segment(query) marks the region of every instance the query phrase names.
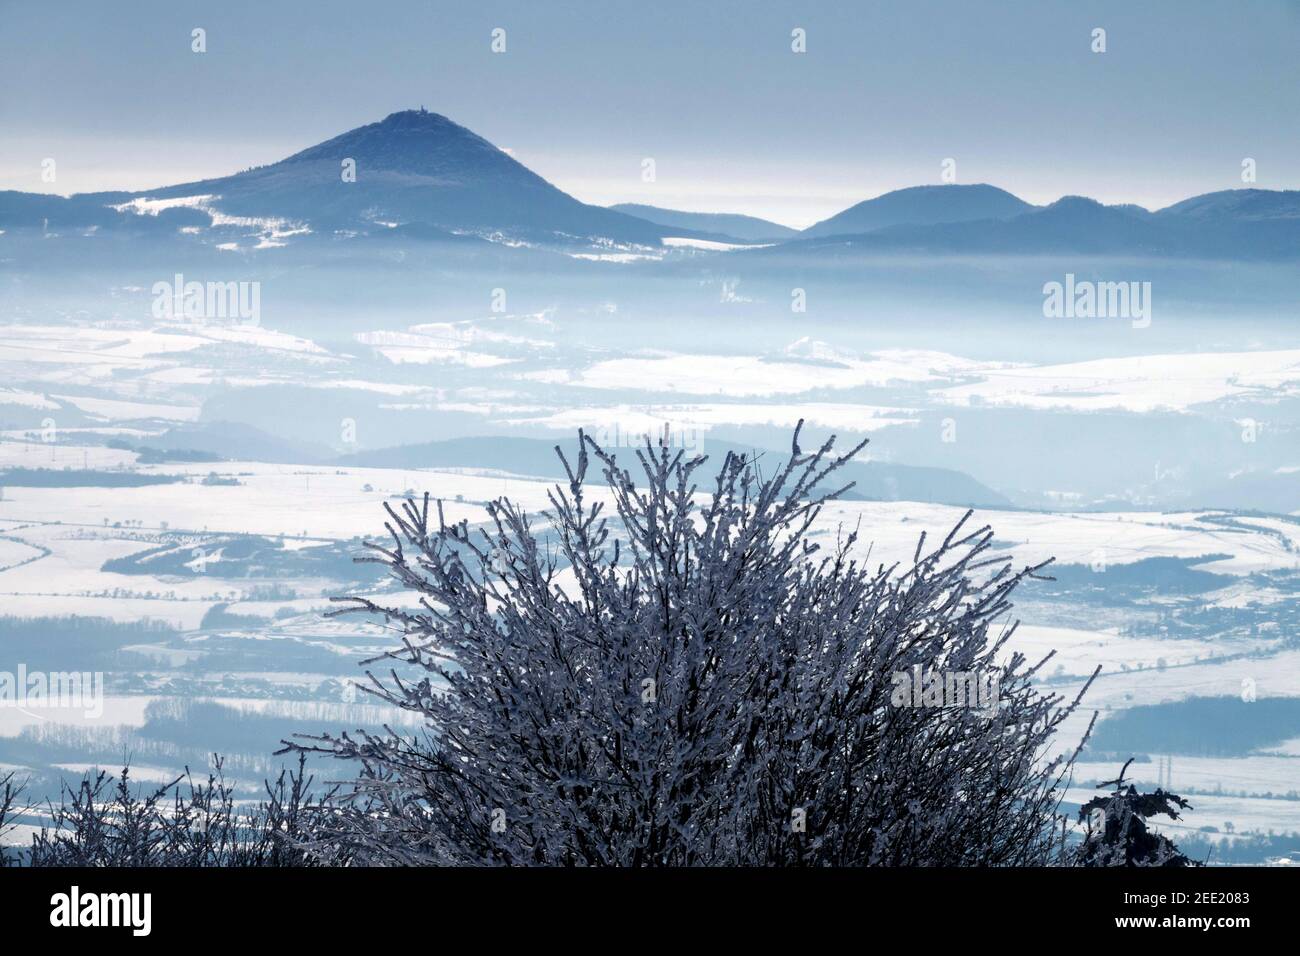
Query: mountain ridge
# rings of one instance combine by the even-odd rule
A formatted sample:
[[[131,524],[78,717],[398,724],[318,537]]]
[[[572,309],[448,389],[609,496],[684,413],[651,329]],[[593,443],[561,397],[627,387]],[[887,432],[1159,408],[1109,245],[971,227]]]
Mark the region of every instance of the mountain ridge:
[[[166,239],[182,232],[228,241],[232,222],[305,224],[294,235],[380,236],[410,242],[481,238],[514,243],[611,249],[658,248],[667,237],[774,243],[777,253],[831,249],[938,255],[1108,254],[1235,259],[1300,257],[1300,190],[1230,189],[1194,196],[1155,211],[1132,205],[1108,205],[1071,195],[1038,207],[990,183],[911,186],[864,200],[800,232],[758,218],[732,213],[692,213],[635,204],[589,205],[564,192],[483,137],[442,115],[422,109],[400,111],[305,148],[279,161],[221,177],[146,190],[59,195],[0,191],[0,229],[58,229]],[[355,162],[355,182],[345,178],[347,160]],[[262,248],[284,243],[277,240],[240,248]]]
[[[305,148],[281,160],[222,177],[123,194],[131,199],[164,200],[210,195],[222,214],[253,218],[279,217],[309,224],[314,230],[383,229],[395,224],[433,227],[448,233],[505,234],[521,238],[560,243],[595,239],[657,246],[664,230],[645,221],[597,206],[585,204],[557,188],[481,136],[442,115],[424,110],[404,110]],[[346,181],[344,163],[354,162],[355,181]]]
[[[554,448],[563,446],[573,459],[577,444],[571,436],[555,440],[518,437],[482,436],[470,438],[444,439],[358,451],[338,457],[333,463],[341,466],[405,468],[472,467],[495,469],[525,477],[562,481],[567,476]],[[839,488],[850,481],[857,482],[846,498],[873,500],[911,500],[954,505],[991,508],[1014,508],[1010,499],[962,471],[940,467],[852,461],[838,471],[830,483]],[[720,467],[728,452],[746,455],[758,454],[775,469],[788,458],[789,452],[710,438],[704,440],[703,453],[710,458],[712,474]],[[609,450],[635,458],[635,448]]]
[[[987,184],[966,184],[923,185],[894,190],[860,202],[803,230],[800,235],[807,238],[848,234],[862,234],[898,225],[929,225],[976,220],[1009,218],[1036,208],[1003,189]]]
[[[848,252],[926,255],[1104,255],[1172,257],[1231,260],[1249,259],[1276,260],[1300,256],[1300,204],[1300,191],[1228,190],[1196,196],[1155,212],[1132,204],[1106,205],[1088,197],[1068,196],[1013,217],[926,224],[898,224],[855,234],[805,235],[766,252],[786,253],[821,249]],[[1238,193],[1252,192],[1243,212]]]

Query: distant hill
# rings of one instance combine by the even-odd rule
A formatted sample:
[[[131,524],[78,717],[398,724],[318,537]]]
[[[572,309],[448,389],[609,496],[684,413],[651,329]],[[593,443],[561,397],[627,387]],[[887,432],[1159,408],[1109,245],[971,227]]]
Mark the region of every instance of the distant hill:
[[[355,225],[377,222],[420,223],[449,231],[506,232],[515,236],[552,240],[567,236],[656,244],[662,231],[635,218],[581,202],[558,189],[488,141],[438,113],[410,110],[391,114],[382,121],[359,127],[272,164],[221,179],[172,187],[149,194],[157,199],[214,192],[221,196],[221,211],[244,216],[280,216],[328,225]],[[356,182],[342,182],[342,163],[349,159],[356,163]]]
[[[780,240],[799,235],[799,231],[764,219],[739,214],[686,212],[633,203],[614,204],[608,208],[664,226],[680,228],[723,241],[730,239],[749,241]]]
[[[854,235],[832,235],[792,241],[780,247],[780,252],[880,253],[969,256],[1066,254],[1176,257],[1193,259],[1270,260],[1300,258],[1300,216],[1294,215],[1295,193],[1273,192],[1243,200],[1219,194],[1197,197],[1156,213],[1134,205],[1104,205],[1087,197],[1067,196],[1047,206],[1006,219],[990,219],[923,225],[896,225]]]
[[[755,217],[724,213],[693,213],[635,204],[590,206],[561,191],[484,138],[437,113],[409,109],[346,132],[272,164],[213,179],[150,190],[61,196],[0,190],[0,230],[14,230],[33,261],[46,262],[45,239],[64,236],[87,241],[103,235],[120,239],[111,261],[133,261],[144,240],[171,251],[170,242],[247,252],[337,238],[383,238],[385,245],[430,246],[461,256],[486,256],[538,245],[546,255],[576,245],[608,251],[637,246],[658,247],[665,236],[778,245],[767,255],[884,253],[924,256],[1080,254],[1278,261],[1300,257],[1300,191],[1227,190],[1190,198],[1155,212],[1131,205],[1105,205],[1087,197],[1067,196],[1045,207],[1036,207],[991,184],[926,185],[897,190],[859,203],[801,232]],[[92,241],[72,251],[58,247],[61,260],[107,254]],[[355,181],[344,181],[345,162],[355,169]]]
[[[150,436],[141,443],[154,453],[203,454],[219,459],[307,464],[321,462],[334,456],[333,450],[323,445],[286,440],[270,434],[254,426],[237,422],[201,422],[174,427],[160,435]],[[131,443],[110,441],[109,444],[126,445]],[[166,460],[180,460],[173,457]]]
[[[1189,498],[1199,507],[1261,511],[1285,515],[1300,512],[1300,472],[1270,472],[1248,471],[1190,493]]]
[[[623,213],[583,203],[558,189],[482,137],[443,116],[422,110],[407,110],[344,133],[273,164],[214,179],[131,193],[86,194],[61,201],[13,193],[0,196],[0,223],[37,225],[54,209],[76,225],[111,225],[123,222],[119,214],[102,208],[135,200],[177,200],[208,196],[211,206],[227,216],[285,220],[306,224],[314,231],[370,229],[381,231],[395,225],[425,227],[424,237],[458,233],[493,234],[551,242],[609,241],[657,245],[664,228]],[[344,181],[343,172],[347,159],[355,163],[355,182]],[[170,214],[211,218],[193,209]],[[148,223],[154,216],[132,217]]]
[[[859,203],[804,230],[801,235],[812,238],[834,235],[860,234],[898,225],[929,225],[970,221],[1008,219],[1036,208],[1004,190],[987,184],[949,184],[912,187],[893,191]]]
[[[451,439],[351,453],[336,459],[339,465],[391,468],[484,468],[549,479],[562,479],[566,475],[553,449],[559,444],[573,462],[577,447],[576,436],[558,441],[512,437],[480,437]],[[836,473],[831,483],[838,487],[853,481],[857,485],[845,496],[850,499],[903,500],[998,508],[1011,507],[1010,500],[963,473],[949,469],[870,462],[852,462]],[[715,474],[729,451],[743,454],[762,453],[766,475],[786,462],[789,453],[708,439],[703,449]],[[616,449],[618,456],[636,464],[633,448]]]
[[[1192,197],[1159,210],[1156,215],[1163,218],[1174,218],[1187,220],[1257,222],[1300,219],[1300,190],[1279,191],[1256,189],[1236,189],[1215,192]]]
[[[199,210],[184,208],[166,209],[157,216],[140,216],[112,208],[113,204],[127,201],[125,194],[86,194],[67,197],[52,194],[0,191],[0,229],[41,229],[53,232],[76,229],[106,229],[138,234],[163,236],[185,226],[211,225],[211,216]]]

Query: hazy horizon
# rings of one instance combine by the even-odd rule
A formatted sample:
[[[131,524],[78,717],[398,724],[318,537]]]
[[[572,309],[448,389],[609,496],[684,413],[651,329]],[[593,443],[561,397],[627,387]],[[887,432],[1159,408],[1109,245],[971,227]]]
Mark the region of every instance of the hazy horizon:
[[[794,11],[773,3],[720,4],[701,10],[674,2],[618,14],[584,2],[558,12],[507,1],[455,16],[404,0],[363,16],[337,0],[312,5],[232,3],[215,10],[189,10],[150,0],[122,12],[76,2],[52,14],[37,3],[9,0],[2,5],[10,28],[0,38],[0,188],[65,194],[150,188],[211,178],[270,162],[401,109],[427,107],[475,131],[563,190],[592,205],[632,202],[691,211],[742,213],[800,228],[893,188],[941,182],[941,162],[955,158],[957,183],[990,182],[1038,205],[1072,194],[1155,209],[1206,192],[1240,187],[1243,158],[1257,161],[1257,189],[1300,187],[1300,139],[1286,94],[1300,79],[1297,6],[1280,0],[1261,2],[1244,21],[1239,11],[1159,2],[1135,9],[1104,2],[1085,11],[1057,4],[1008,4],[990,12],[940,0],[907,11],[831,3]],[[42,182],[41,161],[58,160],[58,182]],[[206,29],[207,52],[191,52],[193,27]],[[644,157],[656,159],[657,181],[640,180]],[[792,52],[791,30],[806,30],[806,53]],[[505,53],[491,52],[491,33],[505,29]],[[1095,28],[1106,29],[1106,52],[1091,51]]]
[[[674,200],[652,189],[633,198],[610,198],[613,193],[597,201],[564,187],[565,175],[547,175],[525,161],[511,147],[500,147],[514,158],[579,200],[594,205],[636,204],[680,211],[700,213],[731,213],[754,216],[798,229],[805,228],[861,202],[899,190],[943,183],[937,182],[900,182],[874,193],[834,198],[830,196],[804,197],[808,202],[818,201],[825,206],[825,212],[805,221],[789,221],[776,215],[765,215],[761,210],[748,208],[755,197],[733,184],[731,193],[714,203],[690,193],[679,193]],[[38,183],[32,188],[21,188],[0,183],[0,187],[26,192],[66,196],[86,193],[148,190],[230,176],[248,168],[272,164],[332,137],[328,136],[318,141],[285,147],[283,153],[272,158],[244,164],[239,167],[195,173],[178,171],[171,176],[153,175],[151,171],[120,171],[127,185],[105,183],[93,189],[76,189],[38,188],[51,184]],[[1106,204],[1133,204],[1155,211],[1201,193],[1190,193],[1154,203],[1111,198],[1074,191],[1043,195],[1020,191],[1007,183],[982,180],[976,182],[959,182],[960,185],[986,184],[1005,190],[1034,205],[1045,206],[1068,196],[1086,195]],[[1239,183],[1206,191],[1212,192],[1238,188],[1270,188]],[[429,107],[423,105],[396,109],[384,115]],[[382,121],[382,115],[369,122]]]

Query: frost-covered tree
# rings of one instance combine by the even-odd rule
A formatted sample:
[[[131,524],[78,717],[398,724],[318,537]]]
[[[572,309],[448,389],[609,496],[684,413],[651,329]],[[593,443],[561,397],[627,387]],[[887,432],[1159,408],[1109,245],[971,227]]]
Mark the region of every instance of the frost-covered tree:
[[[310,795],[312,783],[300,758],[297,770],[282,769],[274,783],[264,780],[265,798],[257,802],[237,800],[233,786],[225,780],[222,757],[213,754],[213,767],[205,781],[192,778],[189,772],[162,786],[140,790],[131,787],[128,767],[115,777],[103,771],[89,771],[74,787],[64,783],[59,803],[47,803],[50,822],[34,835],[22,859],[35,867],[305,867],[319,862],[302,849],[308,844],[314,815],[334,812]],[[334,849],[329,855],[330,863],[348,863],[346,855]]]
[[[10,771],[0,776],[0,868],[12,862],[10,854],[5,848],[7,834],[17,825],[13,819],[21,813],[20,799],[24,788],[15,781],[14,773]]]
[[[1096,797],[1079,808],[1079,819],[1089,825],[1083,844],[1076,850],[1079,865],[1097,867],[1184,867],[1201,865],[1185,855],[1170,839],[1148,827],[1148,818],[1158,814],[1179,820],[1179,811],[1191,808],[1189,802],[1180,796],[1160,788],[1150,793],[1140,793],[1132,783],[1125,784],[1124,776],[1134,759],[1130,758],[1124,765],[1117,779],[1103,783],[1099,787],[1115,786],[1111,794]]]
[[[581,432],[578,453],[542,515],[530,516],[504,498],[491,505],[485,526],[450,523],[428,497],[388,509],[390,539],[363,559],[382,562],[416,602],[351,597],[341,610],[375,614],[401,637],[366,689],[385,701],[423,717],[424,732],[324,735],[288,744],[355,761],[359,769],[331,826],[317,834],[315,850],[374,864],[647,865],[985,865],[1055,863],[1062,857],[1061,781],[1070,761],[1042,759],[1056,727],[1079,703],[1037,691],[1030,679],[1041,665],[999,651],[1015,627],[1005,622],[1013,589],[1041,566],[1013,572],[1009,558],[991,552],[992,530],[963,531],[966,518],[935,548],[921,535],[912,564],[870,567],[856,557],[857,531],[818,544],[812,527],[829,498],[833,473],[860,449],[836,456],[829,441],[812,455],[800,451],[796,430],[791,456],[765,480],[753,460],[730,454],[715,472],[702,471],[706,459],[649,445],[636,453],[637,477]],[[897,700],[897,674],[979,672],[995,679],[997,707],[917,706]],[[594,461],[605,479],[593,490],[588,475]]]

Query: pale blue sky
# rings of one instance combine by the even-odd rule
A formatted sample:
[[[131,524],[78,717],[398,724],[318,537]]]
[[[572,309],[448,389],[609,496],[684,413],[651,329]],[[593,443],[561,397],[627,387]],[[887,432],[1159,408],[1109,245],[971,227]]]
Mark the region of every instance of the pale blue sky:
[[[64,192],[146,187],[222,174],[267,162],[398,109],[423,105],[479,132],[567,191],[589,202],[639,201],[687,209],[747,212],[802,226],[890,188],[938,181],[943,158],[956,158],[958,181],[995,183],[1039,203],[1073,192],[1156,207],[1199,192],[1239,186],[1241,160],[1255,157],[1262,188],[1300,188],[1300,5],[1282,0],[1113,2],[922,0],[900,3],[742,0],[466,3],[386,0],[137,0],[124,4],[0,0],[0,188]],[[493,55],[488,45],[493,27],[507,30],[507,53]],[[41,183],[40,162],[50,156],[59,164],[56,184]],[[190,52],[190,30],[207,29],[208,53]],[[790,30],[806,28],[808,53],[791,53]],[[1092,28],[1107,29],[1107,53],[1090,52]],[[640,181],[643,157],[656,158],[657,182]]]

